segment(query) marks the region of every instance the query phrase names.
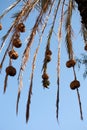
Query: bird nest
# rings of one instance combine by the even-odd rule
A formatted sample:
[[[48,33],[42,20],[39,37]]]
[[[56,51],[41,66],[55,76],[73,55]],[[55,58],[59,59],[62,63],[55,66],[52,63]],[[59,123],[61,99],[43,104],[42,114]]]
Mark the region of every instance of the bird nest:
[[[6,69],[6,74],[10,76],[15,76],[16,74],[16,69],[12,66],[8,66]]]
[[[70,88],[73,90],[80,87],[80,82],[77,80],[75,80],[70,83]]]

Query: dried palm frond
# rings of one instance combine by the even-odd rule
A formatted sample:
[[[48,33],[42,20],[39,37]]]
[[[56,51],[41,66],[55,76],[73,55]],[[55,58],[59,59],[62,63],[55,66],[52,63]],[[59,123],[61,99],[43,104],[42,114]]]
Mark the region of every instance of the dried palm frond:
[[[30,113],[29,115],[30,112],[30,108],[31,98],[32,93],[33,81],[34,72],[35,66],[36,57],[40,46],[40,43],[39,43],[37,48],[35,52],[32,64],[32,69],[30,81],[30,84],[28,97],[26,111],[26,122],[28,122],[29,117]]]
[[[54,25],[55,25],[56,17],[57,17],[57,13],[58,13],[59,5],[60,5],[61,0],[59,0],[59,1],[54,12],[54,18],[53,19],[52,25],[50,29],[49,34],[48,34],[47,45],[46,45],[45,58],[44,59],[43,67],[42,66],[43,73],[46,72],[47,69],[47,64],[51,59],[50,55],[47,55],[47,51],[50,50],[50,41],[51,41],[52,33],[53,33]],[[49,57],[48,56],[49,56]],[[49,59],[48,59],[49,58]]]
[[[31,99],[32,91],[32,86],[33,80],[33,76],[32,74],[30,86],[29,90],[27,103],[26,110],[26,122],[27,124],[30,114],[29,112],[30,108]]]
[[[67,16],[65,28],[66,30],[66,42],[67,52],[69,56],[69,59],[72,59],[73,57],[73,53],[72,42],[72,38],[71,40],[72,36],[72,32],[71,21],[72,15],[72,11],[73,7],[72,9],[73,5],[73,4],[72,0],[69,1],[69,2]]]
[[[9,30],[7,32],[2,38],[2,42],[0,46],[0,52],[1,52],[5,44],[5,42],[7,39],[9,35],[12,30],[13,26],[11,26]]]
[[[23,72],[25,68],[26,64],[29,58],[29,52],[30,52],[30,48],[33,41],[36,31],[38,27],[38,25],[41,20],[42,17],[41,16],[42,13],[38,16],[37,20],[32,30],[31,34],[28,40],[29,42],[28,42],[27,47],[25,49],[23,54],[23,57],[22,57],[22,64],[21,64],[20,71],[19,71],[18,81],[19,81],[19,89],[18,89],[18,95],[19,95],[19,93],[21,93],[21,89],[22,89],[21,82],[23,81],[21,79],[22,79]],[[19,99],[17,99],[18,101]],[[40,20],[38,21],[38,20]],[[42,12],[42,11],[41,11]],[[32,83],[31,84],[32,84]],[[18,97],[19,98],[19,97]]]
[[[44,13],[46,13],[46,12],[51,4],[52,0],[40,0],[41,4],[41,8],[42,8]]]
[[[42,39],[42,36],[47,25],[47,24],[49,17],[49,16],[51,12],[51,7],[48,13],[48,17],[47,15],[44,23],[42,27],[42,32],[40,36],[39,43],[37,48],[35,54],[33,61],[33,64],[35,64],[36,58],[36,56],[38,52]],[[18,82],[19,86],[17,99],[16,112],[17,114],[18,112],[18,106],[20,97],[21,91],[23,84],[22,82],[23,78],[22,80],[23,75],[22,68],[20,68],[20,70],[18,78],[19,84]],[[35,71],[33,69],[32,69],[32,71]],[[52,2],[54,3],[55,0]],[[33,73],[35,72],[33,72],[31,72]],[[52,5],[53,5],[53,4],[52,3]],[[22,66],[21,65],[21,67],[22,67]],[[23,71],[24,71],[24,70],[23,69]],[[32,77],[32,76],[31,75],[31,77]],[[32,80],[33,80],[33,79],[32,78]]]
[[[4,11],[0,17],[1,20],[9,11],[11,11],[15,6],[16,8],[17,4],[20,4],[18,3],[22,1],[23,0],[18,0],[12,4]]]
[[[48,63],[51,62],[52,58],[52,54],[53,52],[51,48],[51,43],[52,37],[54,41],[54,39],[53,35],[55,27],[57,30],[57,26],[59,23],[58,30],[57,34],[58,40],[58,44],[57,71],[57,85],[56,106],[56,117],[58,121],[59,111],[60,90],[60,70],[61,66],[60,65],[61,51],[62,31],[63,23],[64,23],[63,19],[66,15],[65,27],[66,35],[65,37],[66,41],[66,46],[69,60],[67,61],[66,66],[69,68],[73,68],[74,78],[70,85],[71,89],[76,89],[77,93],[80,111],[81,119],[83,119],[82,107],[81,102],[79,90],[80,83],[77,79],[75,68],[75,67],[77,60],[75,60],[74,55],[72,39],[73,30],[72,29],[72,19],[73,9],[77,8],[77,6],[75,6],[75,1],[78,5],[78,9],[80,13],[82,19],[81,23],[82,25],[83,39],[84,37],[85,46],[84,48],[87,52],[87,17],[86,19],[87,13],[87,6],[86,8],[87,3],[86,0],[81,1],[81,0],[57,0],[59,1],[53,0],[17,0],[13,3],[1,14],[0,19],[2,21],[3,17],[15,7],[16,7],[21,3],[23,4],[22,5],[19,12],[15,13],[13,16],[14,20],[12,24],[6,33],[2,38],[2,41],[0,45],[0,51],[1,53],[4,47],[5,51],[2,54],[2,59],[0,65],[0,70],[3,67],[7,54],[9,54],[8,59],[9,57],[9,65],[6,69],[6,74],[4,82],[4,93],[6,92],[8,76],[14,76],[16,73],[16,68],[13,68],[13,59],[17,59],[18,55],[15,50],[13,53],[13,50],[18,49],[20,46],[22,49],[22,59],[21,64],[19,69],[18,82],[19,86],[18,87],[18,91],[16,107],[16,113],[18,113],[19,99],[20,101],[21,92],[23,85],[23,76],[27,63],[28,62],[30,57],[31,49],[33,46],[34,40],[37,36],[37,31],[39,35],[39,31],[40,33],[39,38],[39,42],[40,43],[36,44],[36,48],[32,62],[32,67],[29,87],[27,103],[26,108],[26,122],[28,122],[30,115],[30,108],[32,93],[34,77],[34,73],[36,62],[37,55],[40,48],[40,45],[45,31],[48,31],[48,34],[45,35],[46,40],[45,38],[46,47],[44,51],[45,53],[44,60],[42,66],[42,84],[44,88],[48,88],[49,84],[50,86],[49,76],[47,72],[48,66],[49,68]],[[26,32],[23,35],[26,33],[27,29],[25,29],[26,27],[26,20],[30,20],[31,17],[34,11],[36,11],[37,18],[35,19],[35,23],[32,25],[29,23],[30,26],[33,26],[27,39],[27,44],[26,42],[25,48],[22,48],[22,40],[21,35],[22,37],[22,32]],[[87,74],[87,58],[83,56],[83,58],[78,60],[79,64],[84,64],[86,68],[84,75],[85,77]],[[0,29],[1,31],[2,29],[2,24],[0,20]],[[49,29],[49,31],[47,30],[45,29]],[[52,16],[52,17],[49,16],[53,15]]]
[[[56,117],[58,121],[59,107],[59,96],[60,92],[59,94],[60,90],[60,60],[61,46],[62,32],[62,25],[63,21],[64,9],[65,0],[63,0],[63,3],[61,12],[61,16],[60,23],[58,31],[58,58],[57,71],[57,86],[58,84],[57,92],[56,105]],[[61,2],[61,1],[60,0],[60,2]],[[60,3],[59,2],[59,4],[60,4]]]

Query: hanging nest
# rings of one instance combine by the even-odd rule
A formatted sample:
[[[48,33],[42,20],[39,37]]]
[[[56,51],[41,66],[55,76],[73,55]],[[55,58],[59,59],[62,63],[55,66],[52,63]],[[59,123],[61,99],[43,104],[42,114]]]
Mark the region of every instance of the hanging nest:
[[[2,24],[0,24],[0,30],[2,30]]]
[[[16,32],[14,36],[17,40],[18,39],[20,38],[20,32]]]
[[[85,51],[87,51],[87,43],[84,48]]]
[[[70,88],[73,90],[80,87],[80,82],[77,80],[75,80],[70,83]]]
[[[48,55],[52,55],[52,51],[51,50],[47,50],[46,53]]]
[[[16,74],[16,69],[12,66],[8,66],[6,69],[6,71],[7,75],[11,76],[15,76]]]
[[[48,74],[44,73],[42,76],[43,79],[48,79],[49,78]]]
[[[77,62],[73,59],[70,60],[66,62],[66,67],[70,68],[73,67],[74,67],[74,66],[76,63]]]
[[[21,41],[18,37],[18,40],[16,37],[13,41],[13,46],[17,48],[20,48],[22,45]]]
[[[9,57],[12,59],[16,60],[18,58],[18,54],[15,50],[11,50],[10,52],[9,50]]]
[[[46,61],[49,62],[51,61],[51,56],[50,55],[46,55]]]
[[[44,87],[47,88],[48,88],[49,84],[50,86],[50,81],[48,79],[44,79],[42,82]]]
[[[25,25],[23,23],[19,23],[17,27],[18,31],[21,32],[25,32]]]

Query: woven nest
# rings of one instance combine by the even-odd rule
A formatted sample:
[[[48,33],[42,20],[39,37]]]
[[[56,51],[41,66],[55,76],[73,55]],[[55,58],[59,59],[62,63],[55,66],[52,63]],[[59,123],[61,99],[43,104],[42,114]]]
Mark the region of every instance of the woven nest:
[[[13,41],[13,46],[17,48],[20,48],[22,45],[21,41],[18,37],[18,40],[16,37]]]
[[[43,79],[48,79],[49,78],[48,74],[44,73],[42,76]]]
[[[8,66],[6,69],[6,71],[7,75],[11,76],[15,76],[16,74],[16,69],[12,66]]]
[[[70,83],[70,88],[73,90],[80,87],[80,82],[77,80],[75,80]]]
[[[0,30],[2,30],[2,24],[0,24]]]
[[[50,81],[46,79],[41,82],[43,82],[43,86],[46,88],[48,88],[49,84],[50,86]]]
[[[18,33],[17,31],[14,36],[15,38],[19,39],[20,35],[19,31]]]
[[[19,23],[17,27],[18,31],[23,32],[25,32],[25,25],[23,23]]]
[[[51,56],[50,55],[46,55],[46,61],[49,62],[51,61]]]
[[[72,66],[73,68],[76,63],[76,61],[72,59],[66,62],[66,67],[71,68]]]
[[[46,53],[48,55],[52,55],[52,51],[51,50],[47,50]]]
[[[87,51],[87,45],[85,45],[84,50]]]
[[[9,56],[10,58],[15,60],[16,59],[18,58],[18,54],[15,50],[11,50],[10,52],[9,50]]]

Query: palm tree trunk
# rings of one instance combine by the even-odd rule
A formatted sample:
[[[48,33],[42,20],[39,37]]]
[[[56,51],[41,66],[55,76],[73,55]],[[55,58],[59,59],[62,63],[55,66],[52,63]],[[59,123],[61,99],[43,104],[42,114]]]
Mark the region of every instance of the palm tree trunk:
[[[86,30],[87,28],[87,0],[75,0],[78,5],[78,9],[80,13],[82,21],[81,19],[82,24],[85,26]]]

